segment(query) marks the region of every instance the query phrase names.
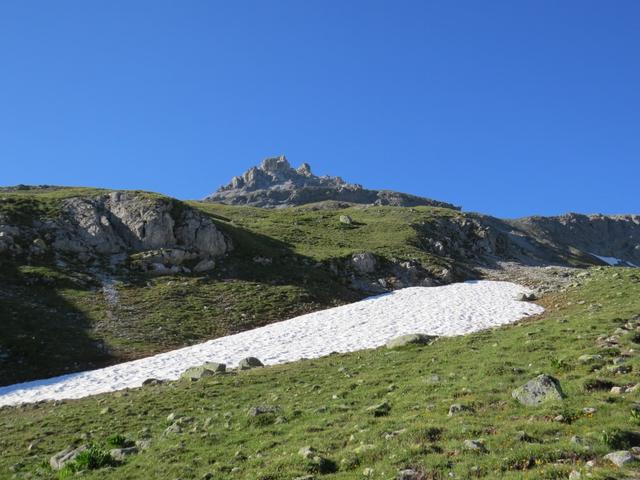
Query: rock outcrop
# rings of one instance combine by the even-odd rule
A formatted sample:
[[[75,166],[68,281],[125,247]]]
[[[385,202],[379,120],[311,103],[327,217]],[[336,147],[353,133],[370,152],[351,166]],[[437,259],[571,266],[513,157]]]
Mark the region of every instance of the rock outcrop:
[[[496,260],[508,260],[527,265],[576,265],[596,265],[615,264],[621,266],[640,266],[640,215],[585,215],[571,214],[555,217],[530,217],[514,220],[502,220],[491,216],[470,213],[442,216],[415,226],[424,249],[437,255],[466,260],[477,260],[481,265]]]
[[[52,218],[35,218],[28,224],[12,224],[10,218],[0,218],[0,253],[8,253],[12,255],[40,256],[50,252],[55,255],[87,263],[118,257],[122,260],[130,256],[143,269],[158,273],[175,273],[186,270],[190,264],[196,271],[205,271],[214,267],[214,259],[230,251],[232,247],[231,241],[223,234],[209,217],[175,200],[141,193],[115,191],[104,194],[68,198],[61,201],[58,215]]]
[[[204,201],[235,205],[246,205],[269,208],[296,206],[325,201],[336,201],[359,204],[386,205],[412,207],[421,205],[442,207],[459,210],[454,205],[413,195],[385,190],[368,190],[357,184],[351,184],[338,177],[313,175],[309,164],[304,163],[297,169],[292,168],[284,156],[265,159],[258,167],[252,167],[241,176],[234,177],[228,185],[222,187],[209,196]]]

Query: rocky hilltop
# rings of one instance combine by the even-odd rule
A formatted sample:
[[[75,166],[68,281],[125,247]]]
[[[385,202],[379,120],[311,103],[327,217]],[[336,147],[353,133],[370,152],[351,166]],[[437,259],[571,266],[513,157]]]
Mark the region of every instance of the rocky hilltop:
[[[422,206],[434,206],[459,210],[460,208],[451,204],[413,195],[386,190],[375,190],[365,189],[362,185],[348,183],[339,177],[313,175],[309,163],[304,163],[295,170],[284,156],[264,159],[259,166],[250,168],[241,176],[234,177],[228,185],[222,187],[209,196],[204,201],[234,205],[245,205],[268,208],[289,207],[325,201],[335,201],[358,204],[402,206],[407,207]]]
[[[221,233],[209,217],[175,200],[153,195],[133,192],[112,191],[108,193],[67,198],[60,201],[55,215],[38,215],[26,222],[11,212],[0,214],[0,252],[24,258],[31,262],[43,257],[52,256],[61,262],[69,260],[86,264],[101,265],[133,260],[146,271],[157,273],[174,273],[209,270],[214,267],[214,258],[225,254],[232,249],[232,242]]]

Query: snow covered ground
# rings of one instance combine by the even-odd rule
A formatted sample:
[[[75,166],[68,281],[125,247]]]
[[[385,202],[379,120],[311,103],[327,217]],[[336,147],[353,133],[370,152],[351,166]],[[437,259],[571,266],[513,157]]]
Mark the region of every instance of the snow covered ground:
[[[542,313],[543,308],[535,304],[516,300],[518,295],[529,290],[513,283],[492,281],[476,281],[439,287],[416,287],[403,289],[347,305],[304,315],[263,327],[150,357],[105,368],[23,383],[0,388],[0,406],[54,399],[79,398],[100,393],[140,386],[145,379],[152,378],[174,380],[186,369],[210,361],[226,363],[228,367],[236,366],[241,359],[248,356],[255,356],[268,365],[324,356],[334,352],[346,352],[378,347],[395,337],[411,333],[423,333],[442,336],[461,335],[516,321],[526,316]]]

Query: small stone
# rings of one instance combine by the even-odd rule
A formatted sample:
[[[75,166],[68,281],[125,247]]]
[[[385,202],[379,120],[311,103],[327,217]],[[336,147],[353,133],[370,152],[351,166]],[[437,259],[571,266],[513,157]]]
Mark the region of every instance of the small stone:
[[[142,384],[144,386],[155,386],[160,385],[165,382],[164,381],[159,379],[153,378],[148,378],[144,380]]]
[[[487,450],[482,440],[465,440],[463,444],[463,448],[466,450],[475,451],[482,453],[486,452]]]
[[[141,451],[147,450],[150,448],[151,444],[151,440],[146,438],[142,439],[136,440],[135,445]]]
[[[520,442],[531,443],[535,441],[535,439],[529,435],[524,431],[519,431],[517,432],[516,433],[516,440]]]
[[[582,412],[587,415],[593,415],[597,410],[596,408],[592,407],[586,407],[582,409]]]
[[[113,412],[113,409],[110,407],[103,407],[105,408],[101,409],[100,414],[103,415],[109,414]]]
[[[448,414],[449,417],[452,417],[458,414],[463,413],[469,413],[473,412],[473,408],[469,406],[460,404],[452,404],[449,409]]]
[[[262,367],[264,366],[262,362],[258,359],[254,357],[246,357],[240,361],[238,367],[242,370],[246,370],[258,367]]]
[[[374,474],[374,470],[371,468],[365,468],[362,473],[364,477],[372,477]]]
[[[622,387],[618,386],[615,386],[611,388],[610,393],[613,394],[621,394],[623,390]]]
[[[353,219],[350,216],[346,215],[340,215],[339,219],[340,223],[348,225],[350,225],[353,223]]]
[[[403,347],[409,345],[427,345],[433,343],[437,338],[437,336],[428,335],[420,333],[416,333],[414,334],[410,334],[397,337],[391,340],[386,343],[386,348],[391,349]]]
[[[372,413],[376,417],[383,416],[387,415],[390,411],[391,410],[391,406],[386,401],[379,404],[370,406],[366,410],[367,412]]]
[[[585,364],[596,363],[602,360],[602,355],[596,354],[589,355],[585,354],[578,357],[578,362]]]
[[[606,367],[609,372],[616,374],[624,374],[628,373],[632,371],[632,367],[629,365],[610,365]]]
[[[579,480],[583,477],[582,476],[580,472],[576,470],[572,470],[569,475],[569,480]]]
[[[138,448],[134,446],[133,447],[119,448],[113,449],[109,452],[112,458],[117,461],[123,461],[127,457],[138,453]]]
[[[179,417],[175,412],[171,412],[166,418],[166,421],[170,423],[175,421],[175,420],[179,418]]]
[[[182,432],[182,429],[180,425],[176,422],[171,425],[165,429],[164,434],[165,435],[178,434]]]
[[[317,450],[314,448],[310,446],[304,446],[299,449],[298,454],[304,458],[311,458],[317,454]]]
[[[404,469],[399,471],[397,477],[396,475],[396,480],[421,480],[425,477],[423,477],[422,473],[421,473],[413,469]]]
[[[247,415],[251,417],[256,417],[265,414],[274,414],[280,411],[280,408],[276,406],[255,406],[248,409]]]

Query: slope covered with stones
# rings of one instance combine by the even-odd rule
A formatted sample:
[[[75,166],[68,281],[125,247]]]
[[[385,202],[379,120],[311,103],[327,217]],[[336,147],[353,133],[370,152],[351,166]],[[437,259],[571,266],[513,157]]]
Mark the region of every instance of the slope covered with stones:
[[[197,381],[159,382],[135,390],[83,399],[0,409],[1,447],[0,472],[18,478],[64,478],[81,468],[83,478],[118,479],[174,478],[335,479],[376,478],[402,479],[479,478],[531,479],[550,478],[635,478],[640,437],[638,385],[640,309],[640,275],[632,269],[597,268],[578,279],[579,286],[541,298],[547,311],[540,317],[492,330],[420,345],[336,355],[284,365],[218,374]],[[81,452],[58,471],[50,463],[80,448]]]

